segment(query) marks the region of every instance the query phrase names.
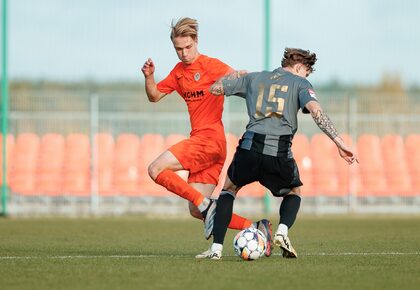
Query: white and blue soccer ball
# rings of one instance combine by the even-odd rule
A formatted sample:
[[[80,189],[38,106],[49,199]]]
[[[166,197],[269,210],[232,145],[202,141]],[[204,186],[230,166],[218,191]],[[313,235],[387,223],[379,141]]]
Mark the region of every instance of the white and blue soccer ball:
[[[256,260],[263,256],[265,252],[266,248],[267,240],[264,234],[260,230],[250,227],[252,228],[247,228],[239,232],[235,237],[233,241],[233,245],[235,254],[245,260]]]

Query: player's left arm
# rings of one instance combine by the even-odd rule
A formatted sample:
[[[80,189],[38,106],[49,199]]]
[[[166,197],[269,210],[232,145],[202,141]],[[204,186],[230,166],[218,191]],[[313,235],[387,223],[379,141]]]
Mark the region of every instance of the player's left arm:
[[[344,142],[342,138],[340,137],[338,132],[333,123],[327,114],[323,110],[320,104],[316,101],[310,101],[304,106],[307,108],[318,127],[334,142],[338,148],[340,156],[344,159],[351,165],[354,161],[358,162],[357,156],[355,154]]]
[[[237,79],[248,74],[248,71],[244,70],[240,70],[236,71],[233,71],[224,76],[220,78],[211,86],[209,90],[211,94],[216,95],[224,95],[223,81],[226,80],[232,80]]]

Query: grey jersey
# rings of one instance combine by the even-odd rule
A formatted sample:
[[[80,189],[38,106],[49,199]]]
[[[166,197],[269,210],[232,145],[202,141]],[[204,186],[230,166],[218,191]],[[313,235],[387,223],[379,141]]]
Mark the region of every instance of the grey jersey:
[[[309,113],[304,106],[310,101],[317,101],[312,85],[304,78],[295,75],[280,68],[271,72],[267,71],[254,73],[250,73],[240,78],[232,80],[224,80],[223,85],[224,91],[226,96],[235,95],[245,98],[249,117],[249,121],[246,127],[247,131],[244,137],[257,135],[265,135],[264,147],[264,154],[273,155],[277,155],[277,149],[276,141],[280,136],[287,135],[294,135],[297,130],[298,126],[297,114],[300,108],[305,113]],[[250,150],[250,145],[242,144],[241,147]]]

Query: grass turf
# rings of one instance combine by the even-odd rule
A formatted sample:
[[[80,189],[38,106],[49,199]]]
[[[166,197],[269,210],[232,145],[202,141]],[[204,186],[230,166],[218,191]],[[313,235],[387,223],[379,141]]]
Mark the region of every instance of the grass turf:
[[[196,260],[194,255],[206,249],[210,242],[203,240],[202,223],[191,218],[183,219],[159,219],[133,216],[129,217],[78,219],[43,218],[35,219],[0,219],[0,289],[7,289],[394,289],[420,289],[420,217],[345,217],[341,216],[311,217],[301,216],[290,233],[291,239],[300,256],[293,260],[280,258],[278,248],[274,252],[278,255],[249,262],[245,262],[234,256],[231,244],[235,231],[229,231],[225,244],[224,258],[220,261]]]

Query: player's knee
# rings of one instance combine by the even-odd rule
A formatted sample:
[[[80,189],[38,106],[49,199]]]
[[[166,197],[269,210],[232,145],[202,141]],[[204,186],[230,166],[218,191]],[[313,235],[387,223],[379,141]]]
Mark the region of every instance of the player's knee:
[[[157,177],[161,171],[159,168],[159,166],[155,163],[157,162],[152,162],[148,167],[148,173],[150,177],[154,180],[156,180]]]
[[[290,192],[289,191],[288,195],[294,195],[301,196],[301,187],[294,187],[296,188],[292,188]]]

